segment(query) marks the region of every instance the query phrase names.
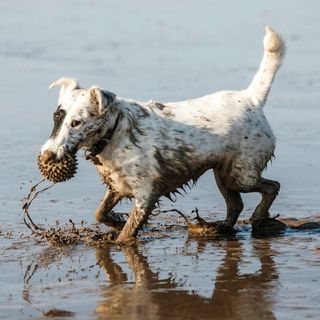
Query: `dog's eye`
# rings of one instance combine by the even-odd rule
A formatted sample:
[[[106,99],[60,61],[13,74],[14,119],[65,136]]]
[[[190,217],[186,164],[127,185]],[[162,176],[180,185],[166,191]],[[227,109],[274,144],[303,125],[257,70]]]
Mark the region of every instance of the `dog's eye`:
[[[71,123],[71,127],[74,127],[72,128],[79,126],[81,123],[81,121],[77,120],[73,120]]]

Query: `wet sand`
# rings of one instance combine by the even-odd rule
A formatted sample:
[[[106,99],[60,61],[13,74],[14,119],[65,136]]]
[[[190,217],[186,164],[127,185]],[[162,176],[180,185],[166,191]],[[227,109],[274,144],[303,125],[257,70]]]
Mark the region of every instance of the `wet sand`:
[[[263,239],[252,238],[250,225],[239,225],[237,234],[231,238],[189,238],[182,218],[174,213],[156,216],[140,235],[138,245],[126,248],[110,247],[95,248],[82,245],[55,247],[32,236],[24,224],[21,200],[40,176],[35,161],[40,148],[52,130],[52,113],[56,107],[58,92],[46,90],[50,83],[63,75],[77,77],[83,86],[99,85],[121,96],[144,100],[175,101],[199,96],[222,89],[242,89],[249,83],[260,62],[262,51],[263,26],[268,23],[280,31],[286,40],[288,49],[286,60],[275,81],[265,111],[278,140],[275,159],[264,175],[281,182],[281,191],[271,210],[272,215],[310,221],[320,221],[319,194],[320,131],[319,126],[320,42],[319,5],[318,1],[309,1],[307,6],[301,1],[270,1],[252,6],[253,1],[187,1],[181,2],[163,1],[151,4],[145,0],[128,2],[110,1],[75,2],[69,1],[18,1],[0,2],[0,61],[2,69],[0,80],[2,96],[0,136],[0,177],[0,319],[46,319],[55,314],[59,318],[90,319],[319,319],[319,305],[320,229],[289,230],[282,236]],[[35,221],[48,227],[55,225],[57,220],[63,225],[72,219],[78,226],[83,219],[89,227],[95,227],[94,211],[105,190],[93,166],[80,155],[78,175],[68,182],[59,184],[35,201],[30,211]],[[188,214],[196,207],[208,222],[224,218],[225,205],[215,186],[212,173],[208,171],[188,194],[173,203],[163,199],[162,209],[176,208]],[[259,199],[259,195],[245,195],[245,208],[240,219],[248,219]],[[131,202],[125,202],[116,209],[121,212],[130,212]]]

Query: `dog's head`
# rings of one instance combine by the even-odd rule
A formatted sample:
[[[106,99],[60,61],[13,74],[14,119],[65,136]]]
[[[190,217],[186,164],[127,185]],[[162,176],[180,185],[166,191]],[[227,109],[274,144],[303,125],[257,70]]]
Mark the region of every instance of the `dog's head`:
[[[79,149],[89,149],[95,144],[99,142],[113,126],[117,117],[117,113],[113,107],[116,97],[114,94],[96,87],[92,87],[89,89],[82,89],[76,80],[68,78],[61,78],[50,85],[49,89],[60,85],[61,88],[59,98],[58,107],[53,115],[54,126],[50,137],[42,147],[39,159],[45,162],[52,161],[60,162],[66,155],[75,155]]]

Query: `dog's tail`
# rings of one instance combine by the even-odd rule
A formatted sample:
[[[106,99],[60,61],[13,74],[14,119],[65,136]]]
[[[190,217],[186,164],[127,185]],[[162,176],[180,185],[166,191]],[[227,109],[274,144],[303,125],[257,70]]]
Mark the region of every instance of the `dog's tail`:
[[[254,77],[252,81],[247,90],[248,93],[252,98],[254,105],[259,106],[263,106],[265,103],[272,84],[274,78],[276,73],[280,66],[285,55],[285,44],[283,40],[278,33],[268,26],[266,26],[266,34],[263,41],[264,47],[264,53],[263,58],[258,71]]]

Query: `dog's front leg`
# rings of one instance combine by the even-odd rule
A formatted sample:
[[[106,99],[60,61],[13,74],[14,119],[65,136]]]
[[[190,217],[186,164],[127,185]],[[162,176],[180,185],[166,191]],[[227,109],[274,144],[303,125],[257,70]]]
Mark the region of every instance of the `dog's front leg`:
[[[121,214],[121,216],[117,214],[113,211],[112,210],[116,205],[122,198],[119,194],[109,189],[108,189],[104,197],[101,201],[95,213],[97,221],[101,223],[103,223],[111,227],[121,230],[125,224],[125,220],[123,218]]]
[[[117,239],[117,242],[126,242],[136,236],[139,230],[148,219],[149,216],[154,206],[154,202],[152,203],[148,202],[147,204],[141,204],[137,199],[134,207],[125,225],[122,230]]]

